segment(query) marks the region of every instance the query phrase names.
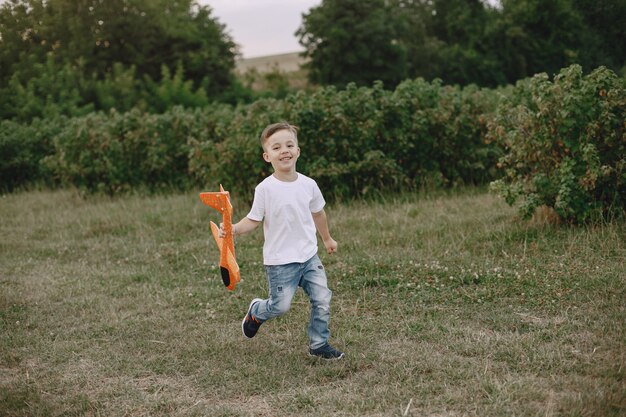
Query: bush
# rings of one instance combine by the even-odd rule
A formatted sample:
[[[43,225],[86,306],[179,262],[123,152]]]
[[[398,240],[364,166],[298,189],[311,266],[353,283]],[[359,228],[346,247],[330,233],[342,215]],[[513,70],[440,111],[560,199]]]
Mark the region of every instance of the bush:
[[[447,187],[470,183],[479,184],[495,178],[494,166],[500,151],[496,144],[485,144],[483,140],[487,121],[497,104],[497,95],[489,90],[444,86],[438,81],[430,83],[420,79],[402,82],[394,91],[384,90],[380,82],[369,88],[352,85],[340,91],[330,86],[311,93],[299,92],[280,100],[269,98],[236,107],[221,105],[204,106],[201,110],[176,107],[161,114],[148,114],[137,108],[123,114],[112,110],[70,119],[51,142],[53,154],[45,159],[45,165],[53,174],[57,182],[74,185],[87,191],[113,193],[139,188],[152,190],[170,187],[186,188],[192,185],[215,190],[220,183],[235,193],[251,197],[254,186],[271,172],[271,167],[261,157],[259,134],[266,125],[283,119],[299,126],[299,143],[303,151],[297,167],[301,172],[316,179],[329,199],[371,195],[423,187]],[[180,74],[173,78],[163,76],[176,88],[170,89],[163,83],[163,101],[194,99],[194,92],[180,83]],[[129,78],[120,68],[118,76]]]
[[[148,114],[138,109],[125,113],[95,113],[69,120],[52,141],[54,154],[46,158],[44,166],[52,172],[59,183],[74,185],[90,192],[116,193],[136,188],[152,190],[170,187],[186,188],[192,185],[215,190],[221,183],[235,193],[251,197],[254,186],[271,172],[271,167],[261,157],[259,134],[266,125],[285,119],[300,127],[299,143],[303,151],[297,169],[316,179],[329,199],[371,195],[428,186],[453,186],[465,183],[483,183],[494,178],[493,167],[499,151],[496,145],[482,142],[487,122],[497,101],[493,92],[472,87],[465,88],[441,86],[440,82],[428,83],[420,79],[402,83],[394,92],[385,90],[379,82],[370,88],[350,86],[341,91],[328,86],[312,93],[298,92],[280,100],[268,98],[237,107],[214,105],[195,110],[176,107],[159,115]]]
[[[501,194],[510,205],[521,199],[520,212],[525,217],[530,217],[538,206],[552,207],[564,221],[578,223],[599,218],[606,218],[616,213],[623,214],[626,201],[626,142],[624,121],[626,117],[626,98],[625,81],[603,66],[584,77],[580,66],[574,65],[564,69],[551,82],[546,74],[538,74],[528,82],[518,83],[515,99],[501,106],[494,121],[489,125],[488,139],[503,145],[507,152],[498,163],[504,174],[503,178],[492,183],[492,188]]]
[[[0,122],[0,192],[12,191],[16,188],[34,183],[52,184],[52,179],[44,166],[39,163],[43,158],[53,153],[52,140],[64,127],[68,119],[62,117],[44,120],[36,119],[29,125],[23,125],[13,121],[5,120]]]
[[[298,163],[299,171],[316,179],[328,198],[347,198],[415,188],[435,182],[435,186],[452,186],[463,183],[483,183],[494,178],[493,167],[499,155],[496,145],[486,145],[483,140],[488,114],[493,111],[495,94],[474,88],[442,87],[439,82],[429,83],[421,80],[403,82],[394,92],[384,90],[379,82],[371,88],[357,87],[352,84],[340,92],[333,87],[322,88],[313,93],[301,92],[287,96],[284,100],[264,99],[236,109],[224,135],[216,142],[213,138],[193,142],[190,169],[197,180],[212,187],[222,183],[233,191],[252,197],[253,186],[271,172],[271,167],[262,160],[258,139],[261,131],[269,123],[285,120],[299,126],[299,144],[303,152]]]
[[[4,102],[0,107],[0,117],[28,123],[36,118],[54,118],[61,115],[68,116],[80,116],[88,114],[94,110],[94,103],[86,103],[83,97],[88,89],[88,83],[83,76],[81,65],[74,66],[67,64],[60,66],[54,62],[53,56],[49,55],[45,63],[36,63],[31,70],[34,72],[35,76],[29,77],[19,72],[14,73],[6,88],[0,89],[0,98]]]
[[[206,123],[207,110],[185,110],[176,106],[171,111],[161,115],[151,115],[135,110],[122,114],[113,111],[108,114],[94,113],[82,118],[74,118],[54,139],[53,143],[55,154],[45,159],[45,166],[51,170],[62,184],[72,184],[87,191],[112,194],[137,188],[143,188],[151,191],[171,188],[184,189],[190,186],[191,182],[188,176],[190,147],[189,143],[200,138],[212,137],[211,123]]]
[[[150,77],[145,77],[145,84],[144,99],[148,104],[150,111],[157,113],[161,113],[176,106],[181,106],[190,108],[205,107],[209,102],[206,93],[202,88],[194,89],[192,80],[185,81],[182,64],[179,63],[177,67],[176,72],[172,75],[170,70],[164,64],[161,68],[161,78],[158,83],[151,80]]]
[[[154,80],[148,76],[139,77],[134,66],[126,67],[120,63],[114,63],[111,69],[101,78],[97,78],[96,74],[86,75],[82,60],[75,65],[55,63],[51,54],[45,63],[36,63],[26,70],[15,72],[5,87],[0,85],[0,119],[10,119],[24,123],[29,123],[36,118],[53,118],[61,115],[71,117],[80,117],[96,111],[107,111],[114,110],[120,113],[138,109],[152,113],[163,113],[178,105],[188,108],[205,108],[210,102],[218,100],[235,102],[251,100],[252,92],[233,81],[228,88],[217,96],[208,97],[209,81],[200,86],[194,87],[193,81],[185,78],[185,70],[180,62],[173,73],[166,65],[161,66],[161,78]]]

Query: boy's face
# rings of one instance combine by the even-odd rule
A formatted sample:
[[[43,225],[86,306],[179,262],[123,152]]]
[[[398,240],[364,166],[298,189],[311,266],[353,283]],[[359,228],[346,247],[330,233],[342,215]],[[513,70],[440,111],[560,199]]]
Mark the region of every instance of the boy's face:
[[[296,163],[301,151],[298,146],[297,141],[293,133],[288,130],[279,130],[265,140],[263,157],[266,162],[270,162],[276,172],[288,173],[295,172]]]

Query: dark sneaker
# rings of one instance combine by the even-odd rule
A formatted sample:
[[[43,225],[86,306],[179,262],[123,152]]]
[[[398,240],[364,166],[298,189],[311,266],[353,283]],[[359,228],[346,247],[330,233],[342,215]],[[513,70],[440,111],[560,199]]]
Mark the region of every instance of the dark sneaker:
[[[344,357],[344,353],[334,348],[328,343],[317,349],[309,349],[309,356],[314,357],[318,357],[327,360],[338,360]]]
[[[242,322],[242,331],[244,335],[248,338],[253,338],[256,334],[261,326],[262,322],[255,318],[251,313],[252,307],[258,302],[263,300],[255,297],[250,304],[247,312]]]

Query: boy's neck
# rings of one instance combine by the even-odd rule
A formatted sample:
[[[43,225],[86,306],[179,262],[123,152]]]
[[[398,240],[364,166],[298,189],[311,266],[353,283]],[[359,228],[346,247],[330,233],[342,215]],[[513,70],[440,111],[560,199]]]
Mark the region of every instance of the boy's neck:
[[[285,182],[293,182],[297,180],[298,176],[297,172],[293,171],[285,173],[286,172],[275,171],[273,174],[274,177],[280,181]]]

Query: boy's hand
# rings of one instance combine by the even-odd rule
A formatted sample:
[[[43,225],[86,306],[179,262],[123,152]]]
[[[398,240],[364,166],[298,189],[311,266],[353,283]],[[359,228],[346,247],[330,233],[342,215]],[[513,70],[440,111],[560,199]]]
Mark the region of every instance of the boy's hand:
[[[224,238],[226,237],[226,233],[224,229],[224,224],[222,223],[220,223],[219,228],[219,236],[220,238]]]
[[[246,216],[242,220],[237,223],[232,225],[231,233],[233,237],[245,234],[250,232],[256,228],[262,222],[258,221],[249,220]],[[224,229],[224,224],[220,222],[219,229],[219,238],[226,238],[226,233]]]
[[[328,239],[323,241],[325,247],[328,254],[332,254],[336,252],[337,252],[338,245],[336,241],[332,238],[328,238]]]
[[[221,222],[219,228],[219,232],[218,234],[220,238],[224,238],[226,237],[226,233],[224,229],[224,224],[222,223]],[[233,225],[231,231],[232,236],[234,237],[237,233],[236,225]]]

